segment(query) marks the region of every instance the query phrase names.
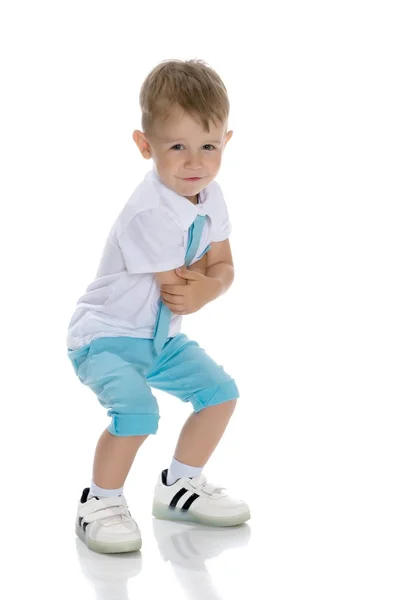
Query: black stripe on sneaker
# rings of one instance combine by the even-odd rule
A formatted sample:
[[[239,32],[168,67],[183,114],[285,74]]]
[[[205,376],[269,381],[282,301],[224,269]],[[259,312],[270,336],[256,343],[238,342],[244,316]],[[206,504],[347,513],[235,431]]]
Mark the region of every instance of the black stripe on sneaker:
[[[175,508],[179,500],[184,494],[188,492],[188,490],[184,488],[183,488],[178,492],[177,492],[175,496],[172,499],[170,503],[170,507]]]
[[[82,493],[81,499],[80,501],[81,503],[85,503],[87,500],[90,490],[90,488],[85,488]]]
[[[79,517],[79,526],[80,528],[82,523],[83,517]]]
[[[193,494],[192,494],[184,504],[181,510],[186,511],[188,510],[193,503],[199,496],[199,495],[195,493]]]

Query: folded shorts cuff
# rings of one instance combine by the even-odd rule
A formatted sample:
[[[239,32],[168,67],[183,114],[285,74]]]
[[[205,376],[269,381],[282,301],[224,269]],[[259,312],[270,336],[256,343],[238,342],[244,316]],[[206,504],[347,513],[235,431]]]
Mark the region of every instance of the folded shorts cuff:
[[[194,394],[191,399],[195,412],[198,412],[207,407],[217,405],[227,401],[239,398],[239,391],[234,379],[227,380],[221,384]]]
[[[110,409],[107,414],[112,420],[108,428],[109,433],[115,436],[126,436],[143,435],[156,434],[158,427],[159,415],[153,414],[118,414]]]

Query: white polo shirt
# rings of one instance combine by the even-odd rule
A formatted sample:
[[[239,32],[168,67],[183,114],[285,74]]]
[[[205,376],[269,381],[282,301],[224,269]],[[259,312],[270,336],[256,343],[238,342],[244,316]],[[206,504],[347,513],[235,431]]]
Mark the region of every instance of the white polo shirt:
[[[95,279],[78,302],[68,328],[67,344],[70,349],[77,349],[96,338],[107,336],[128,336],[152,339],[160,301],[160,292],[154,273],[172,270],[184,265],[188,241],[188,231],[197,215],[207,215],[198,250],[191,264],[198,261],[209,243],[223,241],[229,237],[231,229],[227,207],[219,184],[213,180],[199,195],[199,202],[196,206],[186,198],[171,190],[162,183],[154,167],[135,190],[120,213],[109,234]],[[182,316],[173,314],[168,335],[173,338],[180,332]]]

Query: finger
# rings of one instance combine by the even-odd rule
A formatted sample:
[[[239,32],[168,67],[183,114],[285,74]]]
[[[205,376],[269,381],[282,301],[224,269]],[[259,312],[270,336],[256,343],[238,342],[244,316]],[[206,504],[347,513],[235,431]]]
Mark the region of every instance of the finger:
[[[181,305],[179,305],[173,304],[167,301],[163,301],[166,306],[175,314],[184,314],[184,307]]]
[[[172,313],[181,316],[189,313],[183,310],[179,310],[175,308],[171,305],[169,308],[171,312]]]
[[[193,270],[189,270],[185,268],[180,268],[180,270],[177,269],[176,272],[177,274],[185,279],[190,280],[198,280],[206,276],[203,275],[203,274],[197,271]]]
[[[180,297],[176,295],[168,293],[169,292],[162,292],[161,295],[162,299],[171,303],[171,304],[180,305],[182,304],[181,300],[179,299]]]
[[[185,286],[177,285],[166,284],[162,285],[160,289],[162,292],[166,292],[177,296],[184,296],[185,294]]]
[[[184,278],[185,278],[185,274],[184,273],[183,268],[178,268],[174,270],[176,271],[175,272],[179,277]]]

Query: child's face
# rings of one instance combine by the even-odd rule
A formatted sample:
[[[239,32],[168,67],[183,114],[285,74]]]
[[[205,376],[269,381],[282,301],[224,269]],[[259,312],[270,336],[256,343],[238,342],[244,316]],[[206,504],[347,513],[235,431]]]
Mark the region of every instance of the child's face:
[[[181,109],[177,108],[164,123],[157,124],[149,137],[138,131],[134,132],[133,137],[144,158],[153,158],[160,179],[167,187],[195,203],[197,194],[209,184],[216,176],[220,168],[223,151],[233,132],[226,132],[226,123],[220,123],[216,127],[211,121],[209,133],[203,129],[203,125]],[[201,178],[190,182],[189,178]]]

